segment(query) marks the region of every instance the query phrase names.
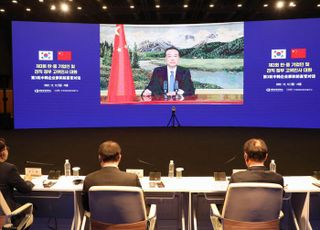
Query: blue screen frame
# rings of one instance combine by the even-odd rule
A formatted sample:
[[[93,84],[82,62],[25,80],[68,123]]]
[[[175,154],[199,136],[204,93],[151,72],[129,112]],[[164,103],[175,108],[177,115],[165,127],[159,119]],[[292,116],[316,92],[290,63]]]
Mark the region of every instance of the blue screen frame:
[[[92,24],[31,22],[12,21],[13,70],[14,96],[14,126],[19,129],[34,128],[68,128],[91,127],[163,127],[167,125],[171,115],[172,106],[176,106],[176,114],[182,126],[195,127],[270,127],[293,128],[320,128],[320,107],[318,103],[320,99],[320,84],[318,75],[320,71],[320,47],[317,43],[320,39],[320,19],[298,19],[288,20],[244,22],[244,41],[243,104],[177,104],[173,103],[157,104],[115,104],[101,105],[100,100],[100,24]],[[50,62],[40,62],[40,51],[50,51],[49,56],[52,60],[51,64],[64,65],[70,64],[69,60],[57,60],[57,52],[71,51],[74,68],[81,77],[80,80],[49,81],[32,79],[38,64]],[[66,84],[66,93],[46,93],[43,84]],[[286,50],[286,56],[273,56],[275,52]],[[291,55],[294,51],[301,52],[296,58]],[[299,68],[307,72],[300,72]]]

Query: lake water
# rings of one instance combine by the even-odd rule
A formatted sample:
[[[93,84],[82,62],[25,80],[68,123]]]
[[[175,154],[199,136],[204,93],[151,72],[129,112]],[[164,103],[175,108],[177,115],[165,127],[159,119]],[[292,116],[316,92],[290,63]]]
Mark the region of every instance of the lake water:
[[[195,70],[190,70],[191,74],[193,80],[196,81],[203,83],[208,83],[217,85],[225,89],[243,89],[243,71],[241,72],[236,72],[218,71],[214,72]]]
[[[197,70],[192,69],[190,70],[192,78],[193,81],[197,81],[201,83],[205,83],[214,84],[219,86],[225,89],[243,89],[243,71],[239,72],[218,71],[214,72]],[[148,61],[141,61],[139,62],[140,68],[144,69],[148,71],[152,71],[155,68],[159,66],[154,64],[153,64]]]

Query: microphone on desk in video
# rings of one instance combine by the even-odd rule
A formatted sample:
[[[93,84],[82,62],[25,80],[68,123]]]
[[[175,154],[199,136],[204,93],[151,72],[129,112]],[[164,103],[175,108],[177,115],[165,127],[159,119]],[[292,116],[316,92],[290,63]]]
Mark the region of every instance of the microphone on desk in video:
[[[168,81],[164,81],[163,84],[164,99],[167,99],[168,87]]]
[[[167,93],[168,91],[168,81],[164,81],[163,83],[163,87],[164,93]]]
[[[179,88],[179,83],[176,79],[174,85],[174,90],[177,95]]]
[[[180,95],[178,94],[179,88],[179,83],[176,79],[174,85],[175,99],[180,99]]]

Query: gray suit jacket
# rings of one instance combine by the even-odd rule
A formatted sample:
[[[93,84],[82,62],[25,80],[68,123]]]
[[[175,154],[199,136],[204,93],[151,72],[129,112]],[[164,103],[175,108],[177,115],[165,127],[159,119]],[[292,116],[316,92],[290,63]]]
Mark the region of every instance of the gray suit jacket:
[[[90,187],[95,186],[132,186],[141,187],[141,185],[139,179],[136,174],[128,173],[124,172],[115,167],[105,167],[98,170],[88,175],[87,175],[84,181],[82,196],[83,206],[85,210],[89,211],[89,207],[88,192]]]

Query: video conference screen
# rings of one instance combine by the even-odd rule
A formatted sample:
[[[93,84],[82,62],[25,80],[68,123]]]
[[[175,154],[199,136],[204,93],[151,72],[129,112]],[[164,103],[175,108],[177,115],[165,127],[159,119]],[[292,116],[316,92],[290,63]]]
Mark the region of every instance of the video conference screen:
[[[267,127],[320,128],[320,84],[318,75],[320,71],[320,34],[319,29],[320,19],[289,20],[199,24],[157,25],[89,24],[32,22],[13,21],[12,27],[14,114],[14,124],[17,129],[34,128],[110,127],[164,127],[171,124],[170,119],[174,113],[181,126]]]

